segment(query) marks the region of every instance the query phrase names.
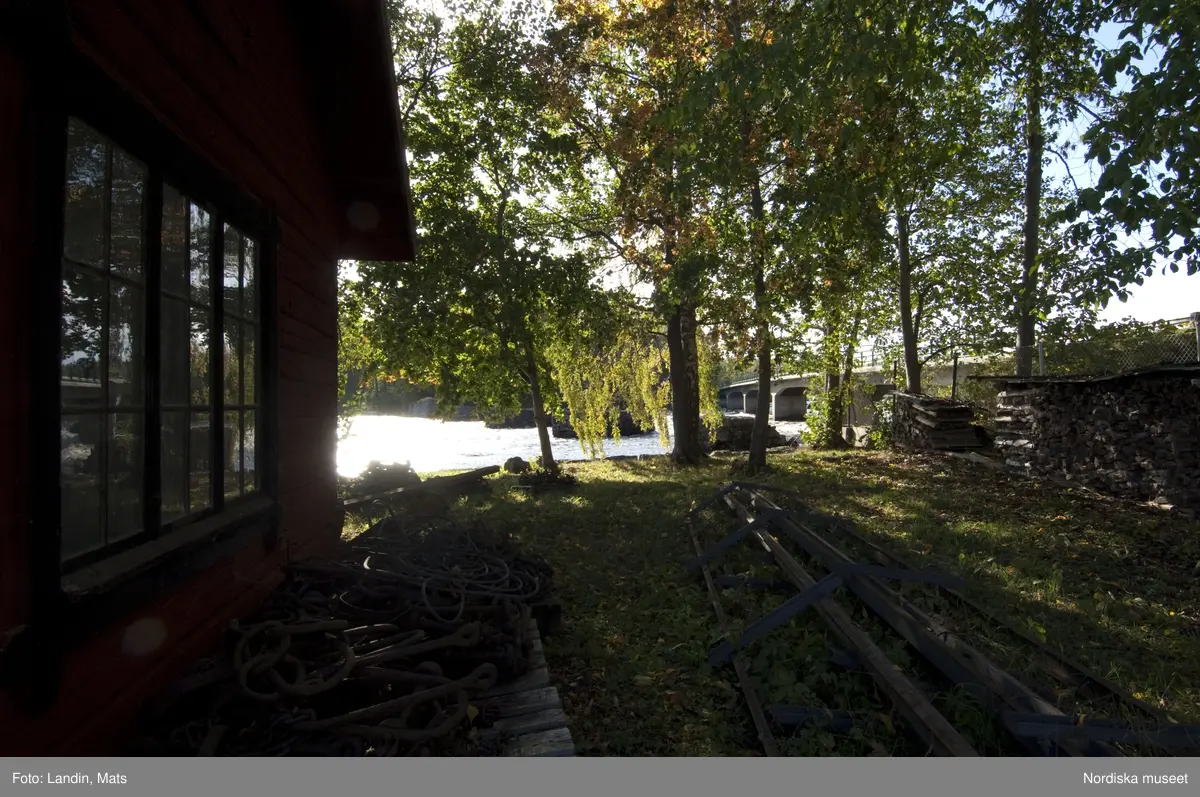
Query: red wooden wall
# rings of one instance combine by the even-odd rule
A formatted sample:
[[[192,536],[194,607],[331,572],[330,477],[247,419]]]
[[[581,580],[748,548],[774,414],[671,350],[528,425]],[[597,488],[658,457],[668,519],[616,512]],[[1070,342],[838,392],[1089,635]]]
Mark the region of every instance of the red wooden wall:
[[[283,543],[271,554],[255,543],[115,624],[76,644],[69,656],[64,684],[55,708],[31,721],[0,701],[0,754],[107,753],[145,700],[211,648],[231,618],[250,609],[278,580],[280,563],[335,541],[340,531],[334,470],[336,411],[336,259],[338,207],[317,122],[317,108],[305,79],[303,55],[283,0],[164,2],[157,0],[112,0],[102,3],[75,0],[68,3],[75,44],[172,130],[246,191],[276,211],[282,233],[277,257],[279,481]],[[0,393],[0,505],[10,511],[0,514],[0,633],[29,619],[29,583],[25,572],[27,524],[27,442],[29,307],[22,287],[32,266],[29,210],[36,178],[27,152],[35,132],[26,122],[29,99],[25,69],[11,42],[0,36],[0,275],[6,290],[0,291],[0,379],[6,386]],[[167,627],[167,641],[153,653],[136,659],[121,651],[122,634],[131,623],[144,618],[160,619]]]
[[[0,525],[0,562],[25,563],[28,558],[27,536],[28,512],[28,437],[26,433],[29,396],[20,387],[29,373],[28,349],[31,333],[25,315],[27,304],[20,297],[30,295],[30,267],[34,254],[32,189],[36,178],[34,161],[29,155],[34,149],[37,133],[29,109],[32,99],[27,66],[17,54],[14,42],[5,35],[0,37],[0,115],[0,274],[5,288],[0,294],[0,350],[0,426]],[[0,572],[0,634],[27,617],[30,611],[29,586],[24,567],[4,566]]]

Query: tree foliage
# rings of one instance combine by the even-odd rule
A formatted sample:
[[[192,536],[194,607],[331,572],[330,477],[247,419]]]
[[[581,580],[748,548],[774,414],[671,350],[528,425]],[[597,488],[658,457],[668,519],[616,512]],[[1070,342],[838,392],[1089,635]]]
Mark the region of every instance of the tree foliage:
[[[1194,4],[1155,0],[1112,0],[1106,11],[1122,25],[1122,44],[1103,59],[1100,71],[1104,84],[1119,95],[1103,115],[1095,117],[1083,138],[1089,158],[1104,168],[1096,186],[1083,189],[1067,210],[1067,216],[1084,217],[1073,229],[1075,242],[1087,245],[1110,265],[1108,273],[1102,274],[1101,288],[1114,291],[1153,272],[1157,263],[1174,272],[1183,266],[1189,275],[1200,271],[1200,12]],[[1121,77],[1130,82],[1128,91],[1119,92]]]
[[[451,29],[429,13],[399,11],[394,30],[401,49],[399,74],[414,193],[420,198],[417,210],[420,251],[414,264],[361,263],[359,289],[371,314],[372,334],[394,367],[410,379],[436,384],[439,409],[447,415],[463,400],[474,401],[488,418],[516,415],[530,395],[542,445],[543,463],[553,466],[545,407],[557,410],[557,387],[544,357],[565,319],[570,319],[587,297],[591,274],[586,260],[577,253],[554,251],[549,222],[538,209],[536,197],[554,188],[555,175],[570,144],[555,135],[544,120],[545,88],[531,67],[536,47],[536,5],[529,3],[506,4],[482,0],[462,6]]]
[[[439,13],[396,2],[389,7],[398,54],[399,110],[410,155],[421,251],[415,264],[359,263],[359,280],[344,284],[340,355],[344,374],[388,373],[435,384],[443,413],[468,398],[492,415],[512,414],[531,396],[547,454],[546,419],[564,404],[587,451],[597,455],[622,410],[657,430],[684,463],[700,460],[705,434],[720,422],[715,386],[731,368],[753,368],[764,391],[780,367],[820,373],[816,440],[835,446],[854,378],[853,357],[864,345],[882,345],[903,359],[909,390],[920,391],[922,367],[957,350],[990,355],[1018,348],[1017,368],[1028,369],[1033,338],[1064,338],[1094,324],[1098,308],[1163,262],[1197,271],[1197,25],[1196,9],[1159,0],[911,0],[813,0],[780,4],[765,0],[464,0]],[[1092,124],[1081,142],[1104,172],[1095,186],[1048,178],[1053,164],[1069,162],[1071,125],[1083,117]],[[764,464],[769,402],[759,401],[750,464]],[[1113,19],[1124,25],[1124,43],[1108,53],[1097,42],[1099,26]]]

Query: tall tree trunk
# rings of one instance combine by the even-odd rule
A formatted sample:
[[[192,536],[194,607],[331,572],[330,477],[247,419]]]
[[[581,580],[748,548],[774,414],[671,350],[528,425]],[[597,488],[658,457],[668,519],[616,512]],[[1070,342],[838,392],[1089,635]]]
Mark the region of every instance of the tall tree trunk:
[[[855,315],[849,337],[849,341],[841,373],[834,371],[826,371],[824,382],[827,399],[825,409],[825,438],[821,445],[826,448],[846,448],[849,444],[844,436],[846,408],[846,390],[850,386],[853,373],[853,362],[860,319]],[[826,333],[832,335],[832,326],[826,326]]]
[[[362,389],[362,382],[367,368],[351,369],[347,375],[345,384],[339,407],[339,412],[344,412],[352,403]]]
[[[913,314],[912,299],[912,265],[910,257],[910,240],[909,219],[906,211],[900,210],[897,214],[897,243],[899,259],[899,299],[906,373],[906,390],[911,393],[921,393],[921,365],[918,354],[917,330]]]
[[[836,448],[844,446],[841,430],[842,417],[844,410],[841,375],[835,371],[827,371],[824,378],[824,387],[826,396],[825,415],[825,429],[822,447],[827,448]]]
[[[860,323],[860,318],[856,310],[848,340],[839,393],[840,399],[839,423],[838,427],[840,440],[850,446],[849,442],[845,437],[845,427],[849,425],[847,401],[852,408],[854,400],[852,379],[854,368],[854,358]],[[844,415],[845,423],[840,422]]]
[[[1017,299],[1018,321],[1017,327],[1016,372],[1019,377],[1032,375],[1033,353],[1035,342],[1035,311],[1038,287],[1038,260],[1044,141],[1042,118],[1042,66],[1037,46],[1030,45],[1027,60],[1026,124],[1027,152],[1022,277]],[[1026,6],[1027,11],[1026,34],[1033,43],[1043,34],[1037,27],[1041,16],[1038,0],[1029,0]]]
[[[703,457],[700,440],[699,391],[698,356],[696,338],[695,309],[687,305],[681,304],[676,306],[667,323],[667,336],[672,397],[673,457],[680,464],[698,464]]]
[[[526,366],[527,377],[530,386],[532,407],[540,445],[542,467],[552,471],[558,469],[552,449],[550,431],[550,419],[545,410],[539,382],[540,374],[532,341],[527,339],[525,344]]]
[[[758,398],[747,464],[752,471],[766,467],[767,435],[772,404],[771,382],[772,378],[771,343],[766,294],[763,242],[757,238],[764,233],[761,228],[765,212],[759,179],[756,172],[751,188],[751,214],[758,228],[754,245],[754,307],[756,318],[758,387]]]
[[[766,467],[767,435],[772,405],[771,380],[772,375],[770,330],[766,300],[764,234],[765,207],[761,189],[760,175],[751,158],[752,122],[749,111],[743,107],[741,119],[741,139],[743,163],[749,171],[749,186],[752,250],[753,288],[758,384],[758,396],[748,456],[748,467],[752,472]],[[736,13],[730,18],[729,29],[735,45],[742,41],[741,19]]]

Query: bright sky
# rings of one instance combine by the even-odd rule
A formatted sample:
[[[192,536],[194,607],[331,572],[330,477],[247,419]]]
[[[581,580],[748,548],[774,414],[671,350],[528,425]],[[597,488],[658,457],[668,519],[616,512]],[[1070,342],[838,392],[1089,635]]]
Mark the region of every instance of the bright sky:
[[[1115,300],[1108,305],[1101,314],[1102,320],[1111,322],[1130,317],[1142,321],[1153,321],[1163,319],[1177,319],[1187,317],[1194,312],[1200,312],[1200,275],[1187,276],[1184,271],[1163,275],[1157,274],[1147,279],[1142,286],[1134,286],[1129,300],[1123,304]]]

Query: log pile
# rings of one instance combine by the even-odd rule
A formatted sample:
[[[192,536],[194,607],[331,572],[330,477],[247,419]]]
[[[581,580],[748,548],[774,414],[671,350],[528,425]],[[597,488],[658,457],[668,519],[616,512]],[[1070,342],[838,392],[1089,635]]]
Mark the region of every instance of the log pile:
[[[1007,463],[1024,465],[1039,473],[1059,475],[1107,493],[1194,510],[1200,506],[1200,380],[1181,374],[1162,373],[1090,380],[1056,381],[1034,384],[1006,384],[1001,394],[1006,405],[998,412],[998,427],[1003,417],[1003,436],[1008,452]]]
[[[1027,470],[1030,466],[1033,447],[1034,419],[1034,409],[1031,403],[1036,391],[1034,387],[1008,385],[997,394],[997,407],[994,422],[996,427],[994,445],[1001,454],[1006,465]]]
[[[925,449],[956,450],[979,448],[984,445],[984,438],[979,427],[974,424],[975,410],[967,403],[896,391],[893,434],[896,443],[905,447]]]

